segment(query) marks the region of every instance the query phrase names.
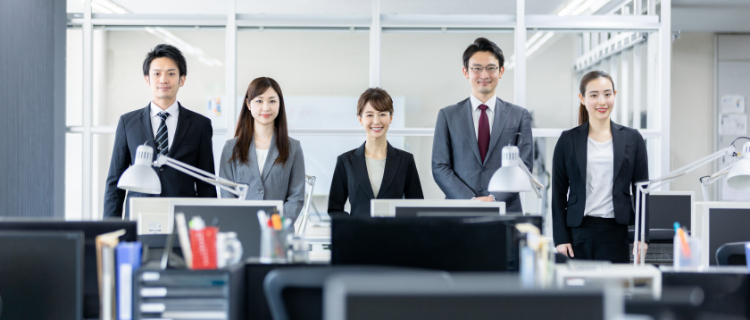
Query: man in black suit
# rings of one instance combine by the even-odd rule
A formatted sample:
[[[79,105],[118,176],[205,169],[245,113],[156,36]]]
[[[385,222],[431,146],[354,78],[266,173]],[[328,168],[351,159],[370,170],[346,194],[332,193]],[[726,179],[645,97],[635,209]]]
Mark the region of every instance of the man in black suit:
[[[143,64],[144,77],[153,94],[152,101],[144,108],[130,112],[120,117],[117,127],[112,157],[106,184],[103,218],[122,217],[124,201],[126,210],[129,204],[125,198],[125,191],[117,188],[118,181],[123,172],[134,162],[136,149],[140,145],[146,144],[154,148],[154,159],[161,154],[211,173],[215,173],[212,143],[212,127],[209,119],[185,108],[176,100],[177,91],[184,85],[186,77],[186,60],[178,49],[170,45],[160,44],[147,54]],[[169,167],[153,168],[158,175],[162,185],[161,197],[217,197],[215,187]],[[154,195],[130,192],[127,197],[149,197]]]

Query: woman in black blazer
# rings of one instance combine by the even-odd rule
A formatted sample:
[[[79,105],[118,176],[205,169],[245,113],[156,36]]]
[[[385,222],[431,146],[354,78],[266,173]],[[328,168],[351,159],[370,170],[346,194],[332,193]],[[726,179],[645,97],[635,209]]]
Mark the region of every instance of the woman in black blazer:
[[[556,145],[553,158],[552,187],[552,206],[553,236],[557,252],[576,259],[605,260],[617,263],[628,263],[630,259],[628,233],[628,225],[633,224],[635,218],[631,193],[635,194],[635,183],[648,179],[648,162],[644,139],[637,130],[619,125],[611,121],[610,115],[614,106],[616,91],[611,77],[603,71],[591,71],[581,80],[579,97],[581,102],[578,127],[563,132]],[[642,244],[644,254],[648,246]]]
[[[357,107],[357,115],[367,134],[367,141],[356,149],[346,152],[338,157],[329,193],[328,213],[332,217],[342,216],[363,217],[370,217],[370,199],[424,199],[420,182],[413,155],[405,151],[394,148],[387,142],[386,133],[392,120],[393,110],[393,103],[391,98],[385,90],[378,88],[370,88],[360,96]],[[343,210],[348,197],[351,205],[351,214]]]

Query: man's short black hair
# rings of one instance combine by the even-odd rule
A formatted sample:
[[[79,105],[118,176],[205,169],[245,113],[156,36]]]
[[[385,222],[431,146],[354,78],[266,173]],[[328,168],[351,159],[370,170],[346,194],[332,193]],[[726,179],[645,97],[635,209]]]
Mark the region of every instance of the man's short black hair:
[[[469,68],[468,64],[471,57],[477,52],[490,52],[495,55],[499,62],[499,67],[504,66],[504,55],[501,49],[493,42],[483,37],[475,39],[474,43],[467,47],[463,54],[463,63],[465,68]]]
[[[143,63],[143,72],[144,76],[148,76],[151,62],[157,58],[166,57],[172,59],[177,65],[179,72],[179,77],[187,74],[186,62],[185,58],[179,49],[171,45],[167,44],[159,44],[150,51],[147,55]]]

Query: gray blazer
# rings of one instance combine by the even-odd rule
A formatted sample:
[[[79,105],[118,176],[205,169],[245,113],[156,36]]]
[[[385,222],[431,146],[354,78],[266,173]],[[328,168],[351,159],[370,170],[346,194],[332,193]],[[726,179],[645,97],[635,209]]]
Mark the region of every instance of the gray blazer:
[[[519,148],[521,161],[532,171],[533,166],[533,142],[529,112],[524,108],[504,101],[498,98],[495,105],[494,120],[491,132],[490,143],[484,163],[481,162],[477,139],[475,132],[470,100],[468,98],[458,103],[444,108],[439,111],[433,140],[432,171],[434,179],[448,199],[466,199],[489,195],[487,188],[491,177],[502,164],[501,153],[502,147],[513,144]],[[505,201],[507,212],[522,212],[519,193],[493,193],[497,201]]]
[[[262,176],[257,163],[254,140],[250,145],[249,160],[247,164],[240,163],[236,160],[230,162],[237,138],[227,140],[223,149],[220,162],[219,176],[234,182],[246,184],[250,187],[246,195],[246,200],[284,200],[284,208],[283,213],[285,217],[295,219],[302,209],[305,195],[305,168],[302,148],[298,140],[290,138],[290,153],[286,164],[278,164],[274,163],[279,154],[275,141],[276,137],[274,134],[264,166]],[[236,198],[236,196],[224,190],[221,190],[221,198]]]

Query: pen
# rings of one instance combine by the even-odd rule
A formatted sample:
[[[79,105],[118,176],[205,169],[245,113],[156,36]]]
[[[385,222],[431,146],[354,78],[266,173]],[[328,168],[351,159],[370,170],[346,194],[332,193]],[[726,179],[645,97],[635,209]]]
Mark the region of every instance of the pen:
[[[684,230],[680,228],[680,226],[679,222],[675,222],[674,224],[675,230],[681,241],[682,245],[682,251],[686,258],[690,257],[691,251],[690,253],[690,248],[685,235]]]

